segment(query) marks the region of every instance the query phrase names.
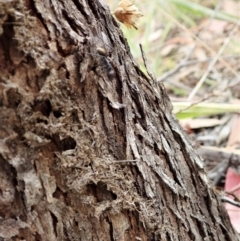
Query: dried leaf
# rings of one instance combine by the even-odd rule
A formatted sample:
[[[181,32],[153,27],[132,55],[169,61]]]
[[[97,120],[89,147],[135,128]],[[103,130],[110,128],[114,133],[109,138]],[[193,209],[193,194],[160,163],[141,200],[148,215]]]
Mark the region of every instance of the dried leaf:
[[[119,21],[129,28],[134,27],[136,30],[137,28],[135,24],[135,23],[139,17],[143,16],[143,15],[134,4],[135,0],[122,0],[118,5],[118,6],[114,12],[114,14]]]

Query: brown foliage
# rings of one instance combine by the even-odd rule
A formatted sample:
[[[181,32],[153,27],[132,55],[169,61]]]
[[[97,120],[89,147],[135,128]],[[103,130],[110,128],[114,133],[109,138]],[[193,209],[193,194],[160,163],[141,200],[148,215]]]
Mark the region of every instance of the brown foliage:
[[[134,4],[135,1],[133,0],[122,0],[118,5],[118,6],[114,12],[114,14],[119,21],[129,28],[135,27],[133,28],[137,29],[136,24],[137,19],[143,15]]]

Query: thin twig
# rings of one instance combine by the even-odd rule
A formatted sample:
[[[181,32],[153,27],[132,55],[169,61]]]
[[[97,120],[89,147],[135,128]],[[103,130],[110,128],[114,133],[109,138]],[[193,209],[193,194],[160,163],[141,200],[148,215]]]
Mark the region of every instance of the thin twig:
[[[236,201],[239,202],[240,202],[239,197],[232,192],[228,191],[225,191],[226,194],[229,195],[233,196]]]
[[[114,163],[119,163],[132,162],[136,162],[140,160],[138,159],[134,159],[136,160],[118,160],[114,161],[116,160],[112,161]]]
[[[152,70],[151,72],[148,66],[148,63],[144,52],[143,49],[142,45],[140,44],[139,44],[143,60],[144,64],[145,67],[148,74],[151,79],[152,79],[153,83],[157,83],[157,82],[156,78],[152,72]]]
[[[224,202],[226,202],[238,207],[240,207],[240,203],[233,200],[225,196],[221,197],[221,200]]]

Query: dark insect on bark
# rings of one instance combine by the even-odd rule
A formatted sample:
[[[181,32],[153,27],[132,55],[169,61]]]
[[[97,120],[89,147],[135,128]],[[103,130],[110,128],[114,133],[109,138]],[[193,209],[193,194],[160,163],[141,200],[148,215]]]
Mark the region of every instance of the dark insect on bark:
[[[108,78],[111,79],[114,77],[115,73],[114,69],[113,68],[112,64],[108,58],[106,50],[103,48],[97,48],[97,51],[99,55],[100,55],[103,62],[107,70],[108,74]]]

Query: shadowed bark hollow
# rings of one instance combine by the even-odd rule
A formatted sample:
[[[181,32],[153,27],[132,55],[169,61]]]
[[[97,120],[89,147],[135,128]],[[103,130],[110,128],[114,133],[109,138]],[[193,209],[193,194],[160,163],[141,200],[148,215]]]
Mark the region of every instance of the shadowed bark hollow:
[[[235,232],[218,197],[211,188],[203,168],[203,162],[195,152],[171,111],[172,107],[168,97],[162,85],[157,86],[144,75],[131,56],[129,48],[118,24],[111,15],[109,9],[102,0],[31,0],[27,1],[1,1],[0,6],[0,57],[0,178],[0,240],[48,240],[155,241],[159,240],[168,241],[209,241],[213,240],[230,241],[237,240]]]

